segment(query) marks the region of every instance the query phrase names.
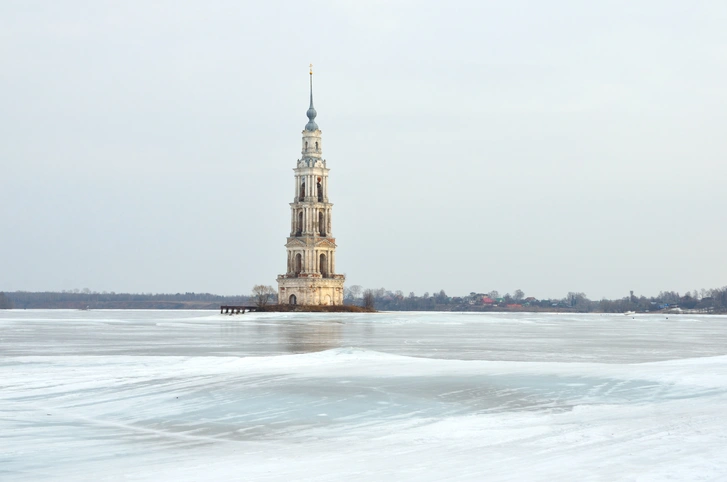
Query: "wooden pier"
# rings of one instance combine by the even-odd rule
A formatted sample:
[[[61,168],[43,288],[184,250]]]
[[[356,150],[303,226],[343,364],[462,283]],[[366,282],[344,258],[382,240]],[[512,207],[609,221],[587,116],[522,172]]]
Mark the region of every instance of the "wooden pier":
[[[245,312],[255,311],[259,310],[257,306],[252,306],[230,305],[222,305],[220,313],[223,314],[244,314]]]

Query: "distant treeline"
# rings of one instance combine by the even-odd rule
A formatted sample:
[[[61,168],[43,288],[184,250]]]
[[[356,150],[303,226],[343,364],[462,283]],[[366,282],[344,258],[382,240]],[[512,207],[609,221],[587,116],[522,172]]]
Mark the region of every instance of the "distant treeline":
[[[508,293],[501,296],[496,290],[485,293],[472,292],[466,296],[448,296],[444,290],[431,294],[427,292],[420,297],[411,292],[407,297],[402,291],[391,291],[381,288],[373,290],[354,285],[346,288],[344,300],[348,304],[370,304],[372,297],[375,309],[382,311],[536,311],[621,313],[626,312],[649,312],[669,310],[709,313],[727,313],[727,287],[688,292],[681,295],[674,291],[662,291],[657,296],[649,297],[634,295],[632,291],[628,297],[612,300],[607,299],[590,300],[584,292],[569,292],[565,297],[557,299],[538,299],[527,295],[521,290],[517,290],[512,294]]]
[[[75,290],[58,292],[33,292],[21,291],[0,293],[0,308],[33,309],[219,309],[220,305],[241,305],[249,303],[249,297],[241,295],[237,296],[223,296],[206,293],[191,293],[161,294],[141,293],[137,294],[106,292],[99,293],[88,290]]]
[[[433,294],[428,293],[418,296],[412,292],[405,296],[402,291],[390,291],[383,288],[375,289],[365,289],[357,284],[346,288],[344,298],[345,304],[365,306],[381,311],[549,311],[618,313],[631,311],[638,312],[651,312],[669,310],[677,310],[707,313],[727,313],[727,287],[680,293],[673,291],[662,291],[656,296],[648,297],[631,294],[619,299],[590,300],[584,292],[570,292],[560,299],[539,299],[527,295],[521,290],[501,295],[496,291],[484,293],[472,292],[468,295],[449,297],[443,289]],[[255,305],[257,300],[251,295],[223,296],[206,293],[182,293],[170,294],[95,292],[86,289],[57,292],[29,292],[23,291],[0,293],[0,309],[219,309],[220,305]],[[270,301],[275,303],[275,295]]]

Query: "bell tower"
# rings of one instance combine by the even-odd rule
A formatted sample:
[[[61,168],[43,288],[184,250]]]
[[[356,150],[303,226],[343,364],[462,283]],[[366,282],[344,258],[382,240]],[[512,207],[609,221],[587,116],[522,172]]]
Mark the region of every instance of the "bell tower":
[[[310,105],[306,113],[308,120],[302,133],[302,152],[294,171],[295,184],[293,201],[290,205],[291,209],[291,231],[286,243],[287,257],[287,270],[285,274],[277,276],[279,304],[328,305],[343,305],[343,287],[345,279],[344,275],[335,274],[335,253],[336,245],[331,229],[332,207],[328,197],[328,169],[322,155],[322,134],[315,120],[317,113],[313,104],[312,81],[312,65],[310,75]]]

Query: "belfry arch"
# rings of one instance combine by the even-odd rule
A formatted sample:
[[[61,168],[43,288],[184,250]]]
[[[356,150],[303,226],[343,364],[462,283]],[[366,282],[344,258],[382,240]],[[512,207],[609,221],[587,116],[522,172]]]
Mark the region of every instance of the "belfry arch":
[[[295,255],[294,262],[294,273],[297,277],[301,274],[302,270],[302,255],[299,253]]]
[[[319,257],[319,270],[321,274],[324,278],[328,276],[328,260],[326,254],[322,253]]]

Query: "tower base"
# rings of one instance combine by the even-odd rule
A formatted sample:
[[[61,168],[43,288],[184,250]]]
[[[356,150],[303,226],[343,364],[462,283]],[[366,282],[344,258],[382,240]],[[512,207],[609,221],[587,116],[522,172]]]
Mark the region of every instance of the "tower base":
[[[320,277],[306,277],[303,275],[296,277],[288,275],[279,275],[277,280],[278,282],[278,304],[285,304],[314,305],[343,305],[343,288],[345,279],[345,275],[332,275],[326,278]]]

